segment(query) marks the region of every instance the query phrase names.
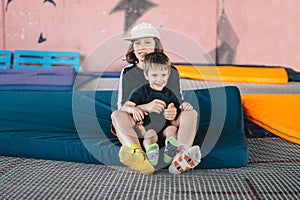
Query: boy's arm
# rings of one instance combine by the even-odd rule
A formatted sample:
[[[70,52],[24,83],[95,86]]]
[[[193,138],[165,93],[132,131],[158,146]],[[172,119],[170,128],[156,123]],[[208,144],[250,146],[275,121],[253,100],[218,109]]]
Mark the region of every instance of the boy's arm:
[[[124,111],[130,114],[132,114],[133,110],[133,108],[137,105],[135,103],[130,101],[126,101],[122,107],[119,109],[122,111]]]
[[[145,104],[137,105],[137,107],[144,111],[146,115],[147,114],[153,112],[158,114],[162,112],[163,112],[164,108],[166,108],[166,105],[164,101],[159,99],[154,99],[154,100],[150,102]]]
[[[136,121],[142,121],[144,118],[144,111],[143,111],[137,107],[135,103],[130,101],[126,101],[123,106],[122,106],[120,110],[128,113],[132,115],[133,119]]]

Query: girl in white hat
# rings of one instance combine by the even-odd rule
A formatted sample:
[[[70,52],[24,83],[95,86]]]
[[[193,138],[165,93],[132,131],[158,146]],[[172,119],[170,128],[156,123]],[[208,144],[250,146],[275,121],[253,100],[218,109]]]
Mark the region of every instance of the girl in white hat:
[[[155,169],[149,161],[142,146],[135,129],[136,123],[128,113],[120,110],[123,104],[127,101],[130,94],[134,89],[148,82],[144,77],[143,62],[146,55],[153,52],[164,52],[162,44],[160,40],[160,35],[157,28],[148,23],[142,23],[131,29],[131,37],[124,39],[131,42],[128,50],[126,54],[126,60],[130,65],[124,68],[121,73],[119,85],[118,98],[118,110],[112,113],[112,129],[122,145],[119,154],[120,160],[123,164],[144,174],[150,174],[154,173]],[[197,124],[197,113],[188,102],[183,102],[181,106],[182,111],[176,119],[177,109],[164,103],[160,100],[156,100],[143,105],[139,105],[139,108],[144,111],[145,115],[152,112],[161,113],[163,112],[166,119],[175,121],[173,125],[177,127],[177,133],[178,149],[169,168],[169,172],[173,174],[178,174],[195,167],[200,163],[201,155],[199,146],[192,146],[196,134]],[[179,74],[176,68],[172,66],[168,83],[166,87],[172,90],[179,99],[182,99]],[[162,137],[159,141],[163,141]]]

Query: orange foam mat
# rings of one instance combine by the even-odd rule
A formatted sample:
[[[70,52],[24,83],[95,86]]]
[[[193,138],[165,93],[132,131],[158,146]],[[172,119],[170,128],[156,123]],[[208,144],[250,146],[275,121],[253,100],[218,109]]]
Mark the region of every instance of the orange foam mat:
[[[246,119],[247,119],[274,134],[285,139],[295,143],[300,144],[300,127],[299,122],[300,108],[299,104],[300,100],[300,94],[248,94],[246,95],[242,95],[242,102]]]
[[[175,65],[178,70],[181,77],[186,78],[200,80],[212,81],[235,82],[256,83],[279,84],[284,84],[288,83],[288,75],[285,69],[283,68],[249,67],[227,66],[195,66]]]

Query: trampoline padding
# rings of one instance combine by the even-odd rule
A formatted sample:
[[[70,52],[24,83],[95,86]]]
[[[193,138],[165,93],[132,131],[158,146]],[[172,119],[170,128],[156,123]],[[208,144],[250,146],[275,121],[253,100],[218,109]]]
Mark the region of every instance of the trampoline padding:
[[[178,69],[179,73],[182,78],[186,78],[198,80],[230,82],[256,83],[280,84],[288,84],[288,74],[284,68],[269,68],[249,67],[227,66],[191,66],[177,65],[176,68]]]
[[[275,135],[295,143],[300,144],[300,129],[298,124],[299,118],[300,109],[299,105],[300,99],[300,94],[248,94],[242,96],[242,100],[246,118],[247,119]]]

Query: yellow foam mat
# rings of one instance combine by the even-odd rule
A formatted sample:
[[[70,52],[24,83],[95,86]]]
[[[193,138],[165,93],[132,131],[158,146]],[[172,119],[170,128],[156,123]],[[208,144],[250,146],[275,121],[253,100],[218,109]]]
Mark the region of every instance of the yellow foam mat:
[[[300,109],[299,102],[300,104],[300,94],[249,94],[245,95],[242,95],[242,100],[244,111],[246,118],[256,124],[274,134],[285,139],[295,143],[300,144],[300,127],[299,123]]]
[[[175,65],[178,70],[181,77],[184,78],[209,81],[237,82],[254,83],[282,84],[286,84],[288,81],[288,74],[284,68],[277,68],[255,67],[249,67],[227,66],[195,66]]]

